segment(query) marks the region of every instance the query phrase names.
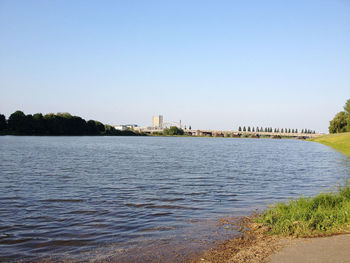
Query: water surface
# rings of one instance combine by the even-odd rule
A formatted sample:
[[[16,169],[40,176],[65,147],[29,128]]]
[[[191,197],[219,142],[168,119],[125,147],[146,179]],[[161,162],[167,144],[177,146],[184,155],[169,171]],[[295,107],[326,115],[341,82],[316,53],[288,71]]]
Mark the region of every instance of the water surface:
[[[92,259],[128,261],[142,261],[134,255],[154,251],[146,258],[151,261],[164,257],[164,261],[182,261],[183,257],[168,259],[170,254],[186,254],[189,250],[215,238],[216,224],[219,217],[245,215],[276,201],[285,200],[301,195],[309,196],[324,190],[332,189],[350,175],[349,158],[321,144],[295,140],[207,138],[151,137],[28,137],[0,136],[0,261],[27,261],[51,258],[81,260]],[[170,253],[169,248],[180,248]]]

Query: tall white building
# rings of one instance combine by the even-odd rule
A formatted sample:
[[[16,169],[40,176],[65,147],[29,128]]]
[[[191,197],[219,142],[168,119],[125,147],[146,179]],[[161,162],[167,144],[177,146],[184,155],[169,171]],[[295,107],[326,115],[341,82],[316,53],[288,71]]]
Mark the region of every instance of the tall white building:
[[[163,127],[163,116],[161,115],[157,116],[153,116],[152,119],[152,128],[158,129],[162,129]]]

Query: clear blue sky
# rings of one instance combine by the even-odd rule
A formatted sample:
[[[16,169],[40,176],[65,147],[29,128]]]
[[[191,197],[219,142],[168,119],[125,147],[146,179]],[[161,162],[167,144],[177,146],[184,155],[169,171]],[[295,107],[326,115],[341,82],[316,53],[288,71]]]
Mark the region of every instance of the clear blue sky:
[[[18,109],[28,113],[68,112],[89,119],[96,119],[108,124],[135,123],[142,125],[150,125],[152,115],[163,114],[165,119],[171,121],[180,120],[194,128],[235,129],[240,125],[304,128],[327,132],[328,123],[350,97],[350,0],[310,1],[207,1],[203,0],[193,1],[110,1],[0,0],[0,112],[7,116]]]

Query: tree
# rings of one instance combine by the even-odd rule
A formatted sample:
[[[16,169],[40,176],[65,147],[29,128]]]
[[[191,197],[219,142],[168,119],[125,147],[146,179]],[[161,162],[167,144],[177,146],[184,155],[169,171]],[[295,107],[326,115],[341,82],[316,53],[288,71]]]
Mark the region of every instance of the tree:
[[[41,134],[39,135],[47,134],[47,130],[45,121],[42,114],[41,113],[37,113],[33,115],[33,128],[34,134]]]
[[[282,133],[284,133],[284,129],[282,127],[281,132]]]
[[[346,113],[347,112],[341,111],[330,121],[329,132],[332,133],[338,133],[345,132],[347,131],[348,121],[348,117]]]
[[[105,132],[105,125],[102,123],[98,121],[95,121],[98,132],[101,134]]]
[[[10,115],[8,122],[9,129],[17,133],[22,134],[27,130],[26,116],[25,115],[22,111],[16,111]]]
[[[6,130],[7,128],[7,123],[5,115],[1,114],[0,115],[0,131]]]
[[[345,104],[344,107],[344,111],[342,111],[336,114],[336,116],[330,121],[329,132],[331,133],[335,133],[346,132],[350,131],[350,99],[348,99]]]
[[[166,135],[184,135],[184,133],[183,129],[179,128],[175,126],[172,126],[168,129],[164,129],[163,133]]]
[[[58,120],[56,115],[52,113],[48,113],[50,114],[43,115],[45,116],[43,117],[45,121],[47,134],[50,135],[59,135],[60,133]]]
[[[243,130],[244,133],[246,131],[246,127],[244,125]]]
[[[248,130],[246,131],[250,132],[251,130],[250,126],[248,126]]]
[[[238,131],[242,131],[241,125],[240,127],[239,125]]]
[[[98,134],[97,125],[96,127],[96,122],[94,120],[91,120],[87,121],[87,133],[90,135],[96,135]]]
[[[256,132],[259,132],[260,131],[258,126],[257,128],[256,126]]]
[[[189,126],[189,130],[191,130],[192,129],[190,124]]]
[[[98,121],[93,120],[89,120],[86,124],[87,129],[87,133],[90,135],[98,135],[103,134],[106,130],[106,129],[105,125]],[[112,130],[109,126],[109,132],[110,134],[114,132],[113,129]]]
[[[344,110],[346,114],[350,115],[350,99],[348,99],[345,104],[344,106]]]
[[[255,132],[255,128],[253,126],[252,131],[253,132]]]
[[[110,135],[122,135],[122,131],[118,130],[116,130],[113,126],[109,125],[104,125],[104,127],[105,133],[103,134]]]
[[[109,125],[105,125],[99,121],[90,120],[87,122],[82,118],[78,116],[73,116],[69,113],[56,113],[58,114],[49,113],[44,116],[40,113],[26,115],[21,111],[17,111],[11,114],[7,122],[4,116],[0,114],[0,132],[7,123],[7,129],[11,134],[26,135],[123,135],[128,136],[141,135],[140,133],[136,133],[133,131],[120,131]]]

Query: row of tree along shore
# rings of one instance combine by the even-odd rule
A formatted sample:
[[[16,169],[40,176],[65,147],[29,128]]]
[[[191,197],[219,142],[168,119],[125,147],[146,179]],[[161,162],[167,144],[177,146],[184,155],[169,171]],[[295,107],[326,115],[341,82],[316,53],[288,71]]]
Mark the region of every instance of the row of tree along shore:
[[[21,111],[13,112],[7,120],[4,114],[0,114],[0,134],[5,135],[101,135],[124,136],[133,136],[144,135],[144,134],[129,130],[122,131],[116,130],[113,126],[104,124],[95,120],[89,120],[87,121],[78,116],[73,116],[68,113],[59,113],[55,114],[51,113],[44,115],[40,113],[26,115]]]
[[[249,126],[244,128],[239,127],[238,133],[229,132],[201,131],[196,131],[200,133],[193,134],[193,131],[185,129],[184,130],[175,126],[158,131],[156,131],[149,133],[146,131],[141,132],[130,129],[122,131],[114,128],[113,126],[105,124],[95,120],[89,120],[87,121],[78,116],[74,116],[69,113],[59,113],[55,114],[51,113],[44,115],[40,113],[37,113],[33,115],[29,114],[25,115],[22,111],[16,111],[10,115],[7,120],[4,114],[0,114],[0,135],[86,135],[101,135],[124,136],[142,136],[146,135],[161,136],[194,136],[235,137],[251,137],[255,138],[262,137],[272,137],[269,135],[259,133],[278,133],[271,136],[282,138],[284,136],[288,137],[298,135],[298,129],[278,129],[253,127],[252,130]],[[305,134],[315,134],[315,132],[308,129],[303,129],[300,136],[305,136]]]
[[[264,127],[266,128],[260,127],[261,128],[257,127],[256,128],[248,126],[247,129],[244,125],[243,129],[241,126],[239,126],[238,131],[240,132],[244,131],[242,132],[264,132],[273,133],[271,132],[278,133],[299,133],[298,130],[299,129],[281,128],[283,129],[268,127]],[[309,129],[302,129],[300,133],[305,134],[313,134],[317,133],[313,130]]]

